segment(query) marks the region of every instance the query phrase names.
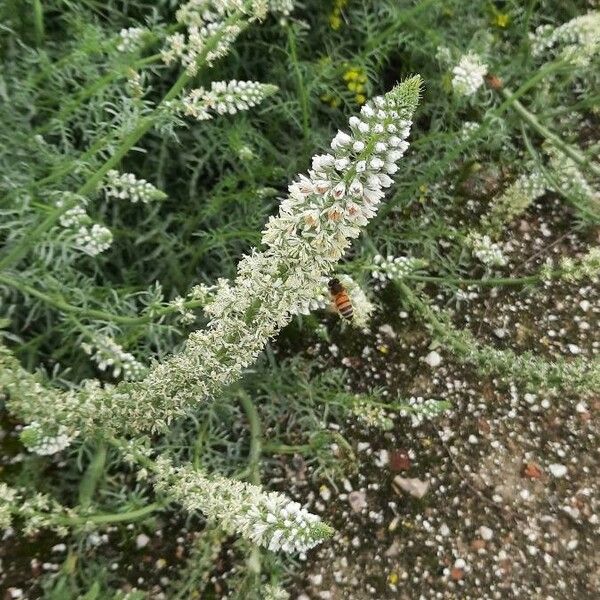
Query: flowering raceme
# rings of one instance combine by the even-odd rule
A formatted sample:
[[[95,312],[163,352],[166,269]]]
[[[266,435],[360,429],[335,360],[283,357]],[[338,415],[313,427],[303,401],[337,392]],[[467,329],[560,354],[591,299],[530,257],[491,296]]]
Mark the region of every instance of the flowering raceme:
[[[216,475],[207,475],[188,466],[174,467],[167,459],[159,458],[156,462],[156,489],[182,504],[189,511],[200,510],[210,519],[214,519],[226,531],[231,534],[239,534],[256,544],[264,547],[271,551],[281,550],[288,553],[304,552],[332,535],[333,530],[318,517],[305,510],[297,502],[291,501],[281,494],[262,490],[259,486],[234,480]]]
[[[530,34],[533,56],[540,57],[545,54],[558,55],[578,66],[587,66],[591,60],[600,50],[600,11],[590,11],[589,13],[579,16],[556,28],[549,25],[543,25],[537,28],[534,34]]]
[[[52,403],[40,398],[40,384],[16,365],[5,352],[0,355],[0,360],[7,364],[0,381],[9,391],[11,409],[25,420],[43,422],[51,428],[62,422],[72,431],[97,433],[98,429],[113,432],[133,432],[161,430],[199,401],[210,398],[237,379],[258,356],[270,338],[289,322],[298,309],[319,295],[324,277],[329,275],[353,239],[375,214],[398,168],[396,164],[408,147],[407,139],[419,96],[421,79],[417,75],[400,84],[384,96],[375,98],[363,106],[360,117],[350,118],[350,133],[339,132],[331,143],[332,153],[314,156],[310,171],[289,186],[289,196],[282,201],[278,215],[269,220],[263,235],[264,251],[254,250],[240,262],[236,279],[232,285],[222,283],[205,309],[211,320],[207,329],[191,333],[183,351],[152,367],[147,377],[142,382],[124,383],[103,390],[90,382],[78,392],[51,391]]]
[[[144,179],[138,179],[133,173],[120,173],[114,169],[107,172],[105,182],[103,188],[107,199],[124,199],[134,203],[140,202],[146,204],[158,200],[165,200],[166,194]]]
[[[200,87],[193,90],[184,97],[181,103],[183,113],[198,120],[207,120],[212,118],[214,114],[234,114],[248,109],[255,106],[261,102],[268,96],[276,92],[278,88],[272,85],[249,81],[241,81],[233,80],[228,82],[222,81],[212,82],[210,91]]]
[[[201,56],[209,67],[219,58],[225,55],[242,30],[245,23],[264,18],[268,8],[266,0],[191,0],[182,6],[176,13],[176,20],[187,27],[186,34],[176,33],[167,38],[167,46],[162,53],[163,60],[169,64],[179,59],[190,75],[196,75]]]

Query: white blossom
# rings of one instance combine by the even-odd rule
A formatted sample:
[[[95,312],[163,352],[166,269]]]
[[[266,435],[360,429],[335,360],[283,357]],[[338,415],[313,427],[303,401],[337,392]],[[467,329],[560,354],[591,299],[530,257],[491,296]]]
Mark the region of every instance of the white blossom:
[[[548,146],[546,150],[550,158],[551,175],[555,177],[558,185],[556,191],[560,193],[572,196],[576,199],[580,199],[593,205],[600,205],[600,191],[592,187],[573,160],[552,146]]]
[[[302,508],[300,504],[290,500],[280,493],[265,491],[259,486],[217,475],[206,473],[188,466],[174,467],[167,458],[162,457],[156,460],[156,489],[180,503],[189,511],[199,510],[210,519],[216,520],[223,529],[231,534],[241,535],[253,543],[272,551],[282,551],[288,553],[304,552],[331,536],[333,530],[317,516]]]
[[[122,373],[124,380],[139,380],[146,372],[146,368],[140,363],[135,358],[131,353],[125,351],[121,346],[108,336],[98,334],[94,336],[92,343],[85,343],[81,344],[82,348],[86,354],[90,355],[92,359],[101,371],[111,370],[113,377],[118,378]]]
[[[132,52],[138,50],[141,46],[143,41],[143,37],[147,30],[143,28],[135,27],[121,29],[120,34],[120,41],[116,48],[121,52]]]
[[[532,203],[546,192],[546,179],[542,172],[534,165],[530,165],[530,170],[520,175],[503,193],[493,200],[491,207],[487,214],[482,217],[482,224],[487,232],[495,235],[501,232],[505,224],[510,222],[517,216],[523,213]]]
[[[295,6],[295,0],[268,0],[269,11],[276,14],[284,16],[288,16],[294,10]]]
[[[474,133],[478,131],[480,127],[480,123],[472,121],[465,121],[462,126],[459,135],[462,140],[466,140],[470,138]]]
[[[76,205],[60,215],[59,222],[62,227],[69,229],[73,229],[78,228],[90,222],[90,219],[86,212],[84,207],[80,205]]]
[[[231,46],[247,23],[264,17],[267,11],[267,0],[246,1],[242,0],[190,0],[178,9],[176,16],[177,21],[186,26],[186,34],[176,33],[167,38],[167,45],[162,52],[163,59],[168,65],[178,59],[190,75],[196,75],[200,61],[210,66],[219,58],[227,54]]]
[[[192,90],[182,99],[182,109],[185,115],[190,116],[198,120],[207,120],[212,118],[215,113],[220,115],[227,114],[234,114],[248,109],[255,106],[277,90],[277,86],[250,81],[241,81],[233,80],[228,82],[222,81],[212,82],[210,91],[200,87]]]
[[[64,426],[59,426],[58,431],[52,434],[45,432],[43,426],[36,421],[32,421],[30,424],[24,427],[21,433],[20,438],[23,443],[30,451],[39,455],[50,455],[55,454],[63,450],[69,446],[73,439]]]
[[[90,228],[83,226],[78,229],[75,234],[74,241],[74,245],[90,256],[95,256],[105,251],[111,246],[113,238],[111,231],[103,225],[95,223]]]
[[[600,11],[591,11],[586,14],[576,17],[560,26],[555,28],[549,25],[543,25],[537,28],[534,34],[530,34],[532,55],[537,58],[547,54],[554,55],[558,54],[563,58],[579,66],[587,66],[591,60],[600,50]]]
[[[477,232],[471,232],[466,239],[466,243],[470,247],[473,254],[476,257],[486,266],[503,266],[507,264],[507,260],[505,257],[499,244],[492,241],[489,235],[483,235]]]
[[[185,414],[196,403],[210,399],[241,376],[244,370],[254,362],[269,340],[292,319],[298,307],[319,295],[324,277],[329,277],[337,263],[361,230],[376,213],[386,188],[393,183],[389,174],[396,171],[396,163],[407,149],[411,119],[418,102],[421,79],[417,76],[400,84],[384,96],[375,98],[362,108],[361,116],[350,121],[350,144],[344,135],[336,137],[334,153],[314,156],[311,170],[289,186],[289,194],[281,203],[278,215],[270,218],[263,233],[264,251],[254,249],[241,260],[234,283],[220,282],[218,289],[204,309],[210,320],[207,329],[191,333],[184,349],[161,363],[154,365],[144,380],[102,390],[88,382],[79,392],[53,392],[51,407],[35,403],[35,418],[68,423],[73,429],[97,431],[98,426],[106,430],[135,432],[164,430],[172,420]],[[11,406],[27,420],[34,408],[29,394],[11,396]],[[16,376],[16,381],[7,376],[6,383],[20,392],[23,388],[22,376]],[[351,194],[348,190],[356,180],[362,185],[362,196]],[[362,141],[366,145],[360,153],[351,149],[354,141]],[[347,192],[335,198],[333,191],[341,182]],[[377,152],[374,145],[383,141],[390,150]],[[1,352],[0,360],[11,361]]]
[[[107,172],[103,188],[105,194],[108,199],[114,198],[127,200],[133,203],[141,202],[147,204],[158,200],[162,200],[166,198],[166,194],[144,179],[138,179],[133,173],[120,173],[114,169]]]
[[[484,84],[484,77],[488,71],[488,67],[479,56],[473,53],[469,53],[462,56],[458,64],[453,68],[452,72],[454,76],[452,80],[452,85],[456,93],[465,96],[471,96]]]
[[[261,596],[262,600],[289,600],[290,596],[289,593],[282,588],[278,586],[271,584],[265,584],[261,590]]]

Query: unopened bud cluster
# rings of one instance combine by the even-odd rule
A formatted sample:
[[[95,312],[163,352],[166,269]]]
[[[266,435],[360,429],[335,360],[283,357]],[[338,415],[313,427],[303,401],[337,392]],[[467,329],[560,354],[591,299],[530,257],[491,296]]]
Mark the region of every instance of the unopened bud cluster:
[[[106,175],[103,189],[107,199],[116,199],[127,200],[133,203],[140,202],[146,204],[156,201],[164,200],[167,196],[166,194],[144,179],[138,179],[133,173],[120,173],[115,170],[110,170]]]
[[[87,254],[91,256],[95,256],[105,251],[111,246],[113,239],[112,233],[108,228],[101,224],[95,223],[90,228],[84,227],[80,227],[76,232],[74,238],[74,245]]]
[[[556,179],[557,187],[557,192],[570,196],[575,200],[581,200],[588,204],[600,206],[600,192],[593,188],[587,180],[573,159],[551,146],[546,149],[550,159],[549,164],[550,164],[552,176]]]
[[[133,52],[139,49],[143,42],[144,35],[147,31],[146,29],[137,27],[123,28],[120,32],[120,40],[117,46],[117,50],[121,52]]]
[[[600,246],[594,246],[586,254],[577,259],[570,257],[563,257],[559,264],[558,272],[552,261],[548,261],[542,269],[542,275],[545,279],[549,280],[557,276],[571,283],[575,283],[584,279],[597,280],[600,276]]]
[[[277,91],[277,86],[250,81],[241,81],[233,80],[228,82],[224,81],[212,82],[210,91],[200,87],[193,90],[184,97],[181,103],[181,108],[184,114],[199,120],[207,120],[213,118],[213,115],[234,114],[240,111],[244,111],[255,106]]]
[[[72,244],[81,251],[91,256],[95,256],[103,252],[111,246],[113,239],[111,231],[103,225],[96,223],[92,223],[92,219],[88,215],[85,209],[85,198],[78,198],[71,194],[65,192],[60,200],[55,205],[61,209],[65,201],[73,203],[74,199],[77,203],[62,213],[59,218],[59,225],[68,231]]]
[[[375,404],[367,399],[357,399],[357,401],[353,403],[351,413],[367,426],[386,431],[390,431],[394,425],[393,421],[384,407],[379,404]]]
[[[530,172],[521,175],[497,198],[493,202],[490,211],[482,217],[482,224],[484,229],[493,236],[501,232],[505,224],[510,222],[516,217],[524,212],[532,203],[546,192],[547,185],[544,175],[536,168],[532,166]]]
[[[111,370],[113,378],[118,378],[121,374],[125,380],[137,380],[142,378],[146,372],[146,368],[140,363],[135,358],[131,353],[125,351],[121,346],[108,336],[102,335],[95,335],[92,343],[82,343],[82,348],[91,358],[97,365],[101,371]]]
[[[471,232],[467,237],[465,241],[470,248],[473,255],[485,265],[491,267],[499,267],[507,264],[507,260],[503,253],[499,244],[492,241],[489,235],[476,232]]]
[[[41,455],[53,455],[63,450],[69,446],[73,438],[68,433],[64,426],[59,426],[58,432],[53,435],[48,434],[38,422],[34,421],[24,427],[20,435],[21,442],[32,452]]]
[[[373,258],[373,262],[371,266],[371,275],[375,280],[383,283],[389,280],[400,281],[415,271],[426,266],[426,261],[408,256],[401,256],[395,257],[391,255],[384,257],[378,254]]]

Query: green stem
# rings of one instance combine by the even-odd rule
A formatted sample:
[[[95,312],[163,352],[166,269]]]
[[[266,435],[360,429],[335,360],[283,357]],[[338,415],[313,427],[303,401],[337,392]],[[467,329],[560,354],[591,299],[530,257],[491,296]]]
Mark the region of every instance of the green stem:
[[[33,12],[34,35],[35,39],[35,43],[38,47],[42,45],[44,38],[44,21],[43,8],[41,0],[33,0],[32,4]]]
[[[99,442],[95,452],[81,481],[79,487],[79,504],[82,509],[86,509],[91,505],[93,496],[99,481],[104,472],[107,455],[107,445],[103,442]]]
[[[260,459],[262,451],[262,435],[260,419],[257,410],[248,394],[243,389],[240,393],[240,402],[246,414],[249,423],[250,435],[250,447],[248,455],[248,479],[253,483],[258,485],[260,482]]]
[[[308,95],[304,83],[298,60],[296,40],[295,32],[292,26],[288,26],[288,40],[290,51],[290,56],[293,67],[296,80],[297,92],[302,113],[302,122],[304,141],[307,142],[309,138],[310,128],[309,110]]]
[[[450,284],[484,286],[502,286],[500,285],[513,286],[526,285],[538,282],[542,279],[542,275],[534,275],[517,278],[492,278],[474,279],[454,277],[443,277],[419,275],[405,275],[404,279],[442,284]]]
[[[314,449],[310,444],[294,445],[290,445],[282,444],[271,442],[266,442],[263,446],[263,451],[273,454],[307,454],[313,451]]]
[[[145,517],[165,507],[160,503],[152,503],[141,508],[119,513],[101,513],[64,519],[65,524],[84,524],[90,522],[98,525],[102,524],[106,524],[137,520]]]
[[[567,143],[555,133],[551,131],[538,120],[537,116],[527,110],[521,102],[514,98],[514,94],[508,88],[503,88],[501,92],[504,97],[511,102],[517,112],[525,122],[529,124],[536,132],[569,157],[581,167],[589,169],[596,177],[600,177],[600,165],[590,162],[584,154],[576,148]]]

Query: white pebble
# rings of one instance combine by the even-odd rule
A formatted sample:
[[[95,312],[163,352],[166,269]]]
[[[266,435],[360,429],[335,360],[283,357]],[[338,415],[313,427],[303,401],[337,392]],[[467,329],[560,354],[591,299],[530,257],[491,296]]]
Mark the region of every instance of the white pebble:
[[[431,368],[435,368],[439,366],[442,362],[442,358],[439,353],[435,351],[431,351],[431,352],[427,354],[424,360]]]
[[[555,464],[557,463],[549,465],[549,469],[551,473],[554,477],[560,478],[565,476],[567,472],[567,467],[561,464]]]

